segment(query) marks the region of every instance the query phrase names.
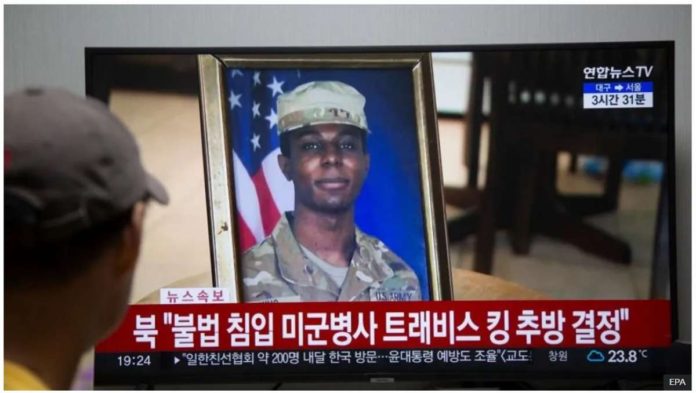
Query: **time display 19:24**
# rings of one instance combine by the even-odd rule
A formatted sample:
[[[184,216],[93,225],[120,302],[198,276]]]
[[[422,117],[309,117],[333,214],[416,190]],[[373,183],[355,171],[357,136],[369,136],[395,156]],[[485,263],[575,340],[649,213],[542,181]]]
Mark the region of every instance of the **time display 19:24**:
[[[151,355],[117,355],[118,367],[142,367],[151,365]]]

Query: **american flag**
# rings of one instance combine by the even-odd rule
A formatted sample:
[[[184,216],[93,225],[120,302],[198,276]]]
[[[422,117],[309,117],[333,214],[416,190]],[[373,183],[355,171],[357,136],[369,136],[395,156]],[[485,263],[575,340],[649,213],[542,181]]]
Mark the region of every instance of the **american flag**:
[[[294,209],[294,191],[292,183],[286,180],[277,163],[280,151],[277,127],[278,119],[276,103],[278,96],[310,81],[335,80],[349,84],[365,95],[367,102],[365,110],[371,132],[368,143],[371,159],[370,170],[356,203],[355,221],[362,230],[380,239],[414,268],[420,279],[424,296],[428,292],[423,222],[420,192],[418,151],[413,108],[413,89],[411,70],[305,68],[301,69],[273,68],[229,68],[225,70],[228,128],[230,133],[234,179],[234,187],[239,246],[243,252],[260,242],[270,234],[283,213]]]
[[[236,207],[241,249],[245,251],[261,241],[270,234],[280,218],[283,212],[293,210],[294,194],[292,183],[286,180],[279,168],[277,158],[280,152],[277,124],[276,101],[278,96],[305,82],[299,70],[279,70],[227,69],[227,97],[231,135]]]

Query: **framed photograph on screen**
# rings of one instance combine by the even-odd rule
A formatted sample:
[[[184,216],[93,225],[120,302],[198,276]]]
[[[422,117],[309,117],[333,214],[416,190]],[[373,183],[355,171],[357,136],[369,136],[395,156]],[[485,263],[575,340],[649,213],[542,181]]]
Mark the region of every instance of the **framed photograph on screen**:
[[[375,301],[450,300],[451,290],[430,53],[354,54],[199,55],[202,117],[214,285],[231,289],[238,302]]]

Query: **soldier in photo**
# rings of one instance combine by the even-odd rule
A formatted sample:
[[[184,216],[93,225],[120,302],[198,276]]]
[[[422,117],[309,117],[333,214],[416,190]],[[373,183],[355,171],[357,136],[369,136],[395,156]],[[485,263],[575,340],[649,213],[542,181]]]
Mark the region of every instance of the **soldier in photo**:
[[[369,170],[370,156],[367,150],[367,137],[370,132],[365,113],[365,97],[352,86],[336,81],[314,81],[299,86],[292,91],[278,97],[277,108],[281,150],[278,161],[281,171],[293,185],[295,194],[294,211],[283,214],[270,236],[245,253],[242,258],[243,294],[245,302],[356,301],[404,301],[421,299],[418,277],[410,267],[381,241],[361,231],[355,224],[355,203]]]

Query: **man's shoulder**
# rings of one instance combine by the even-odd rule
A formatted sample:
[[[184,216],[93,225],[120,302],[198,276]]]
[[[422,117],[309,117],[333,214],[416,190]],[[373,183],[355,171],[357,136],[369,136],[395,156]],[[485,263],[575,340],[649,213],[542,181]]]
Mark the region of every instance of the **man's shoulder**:
[[[244,301],[267,301],[270,299],[287,296],[287,284],[280,278],[280,274],[277,267],[275,248],[272,237],[269,236],[260,243],[245,252],[242,256],[242,278]]]
[[[268,236],[261,242],[257,244],[243,253],[242,258],[242,263],[246,266],[248,262],[271,260],[275,258],[275,248],[272,236]]]
[[[241,265],[243,277],[250,277],[255,275],[259,272],[265,272],[274,273],[276,269],[276,252],[274,243],[272,237],[271,235],[242,254]]]
[[[282,255],[283,245],[294,239],[288,223],[287,219],[284,215],[276,224],[271,234],[250,249],[243,253],[242,258],[242,265],[243,269],[268,270],[268,264],[275,265],[279,250]]]
[[[4,358],[4,390],[49,390],[49,387],[31,370],[24,366]]]
[[[388,279],[381,283],[377,297],[378,299],[387,300],[421,300],[422,298],[418,276],[412,268],[405,261],[389,248],[386,244],[376,237],[361,233],[361,246],[367,249],[373,259],[380,263],[386,264],[393,273]]]
[[[388,265],[394,272],[395,275],[417,279],[414,271],[404,260],[393,251],[382,241],[376,237],[360,232],[359,245],[368,249],[373,258]]]

